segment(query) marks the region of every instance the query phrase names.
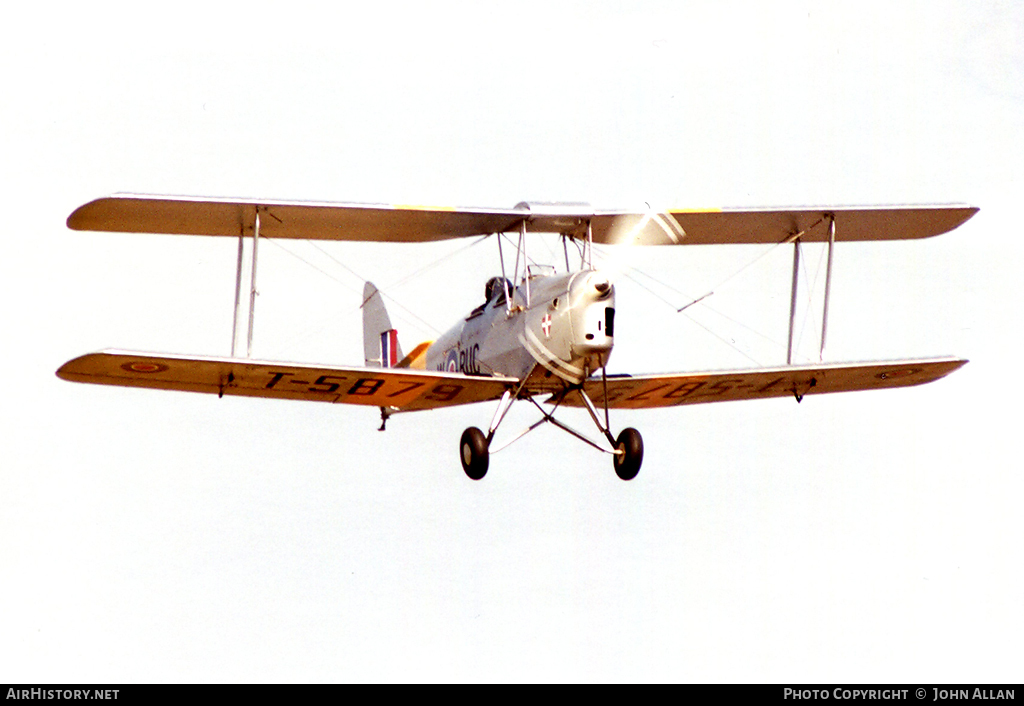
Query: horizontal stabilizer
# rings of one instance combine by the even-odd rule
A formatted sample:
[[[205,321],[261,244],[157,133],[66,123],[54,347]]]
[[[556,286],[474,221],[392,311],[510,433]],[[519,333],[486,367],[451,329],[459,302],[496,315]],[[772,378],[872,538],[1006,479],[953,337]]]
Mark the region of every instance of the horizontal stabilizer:
[[[798,366],[698,373],[612,377],[607,380],[608,406],[614,408],[652,408],[691,404],[791,396],[801,398],[805,395],[911,386],[932,382],[960,368],[967,360],[952,358]],[[600,378],[589,378],[584,384],[584,389],[597,406],[604,404],[604,386]],[[562,405],[583,406],[579,395],[570,392],[563,401]]]
[[[109,350],[82,356],[64,364],[56,373],[61,379],[77,382],[170,390],[367,405],[408,411],[430,409],[496,399],[518,382],[515,378],[466,376],[461,374],[419,370],[302,365],[243,359],[194,357]]]

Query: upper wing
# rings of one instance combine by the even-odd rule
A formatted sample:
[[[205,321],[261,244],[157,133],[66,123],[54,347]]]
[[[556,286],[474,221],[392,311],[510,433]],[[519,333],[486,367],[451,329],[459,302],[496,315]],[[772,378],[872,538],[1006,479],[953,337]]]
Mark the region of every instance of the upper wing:
[[[230,236],[252,236],[256,212],[260,213],[260,234],[268,237],[310,239],[405,242],[420,242],[515,231],[525,219],[528,231],[560,233],[585,238],[589,222],[595,243],[672,244],[777,243],[803,231],[802,241],[827,241],[829,218],[835,216],[837,241],[924,238],[957,228],[978,210],[965,205],[852,208],[738,209],[672,210],[660,214],[628,211],[596,211],[585,205],[523,203],[512,209],[477,209],[399,205],[373,205],[132,195],[116,195],[95,200],[78,208],[67,219],[68,228],[77,230]]]
[[[458,405],[499,398],[504,391],[518,382],[515,378],[481,377],[420,370],[297,365],[244,359],[193,357],[128,352],[111,350],[85,355],[65,363],[56,373],[62,379],[78,382],[184,391],[368,405],[411,411]]]
[[[372,241],[421,242],[510,231],[516,229],[524,214],[514,210],[459,209],[440,207],[220,199],[119,194],[90,202],[76,209],[67,220],[68,227],[74,230],[227,236],[252,235],[257,208],[260,214],[260,236],[278,238]]]
[[[840,241],[860,241],[893,240],[927,238],[947,232],[961,225],[979,210],[975,207],[964,205],[932,205],[926,206],[849,207],[833,208],[672,210],[659,214],[621,214],[595,219],[592,226],[594,242],[611,243],[626,241],[635,244],[773,244],[782,242],[798,233],[803,242],[829,241],[829,226],[831,219],[835,219],[835,240]]]
[[[967,360],[952,358],[868,363],[852,363],[817,366],[812,365],[775,368],[697,373],[614,377],[607,380],[608,406],[614,408],[650,408],[735,400],[745,400],[794,395],[801,399],[804,395],[920,385],[939,379],[963,366]],[[598,407],[604,403],[604,385],[600,378],[590,378],[584,384],[585,390]],[[562,400],[562,405],[583,406],[579,396],[570,392]]]

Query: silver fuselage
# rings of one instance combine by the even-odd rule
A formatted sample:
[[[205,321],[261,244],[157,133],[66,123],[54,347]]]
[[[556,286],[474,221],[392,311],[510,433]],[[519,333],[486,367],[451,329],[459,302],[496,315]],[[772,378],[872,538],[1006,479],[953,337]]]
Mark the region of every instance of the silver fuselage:
[[[531,387],[552,387],[581,382],[606,362],[613,348],[615,291],[607,276],[596,270],[584,270],[567,274],[534,276],[511,291],[507,302],[503,287],[498,287],[489,301],[473,310],[470,314],[431,344],[426,353],[426,368],[475,375],[503,375],[522,379],[530,375]]]

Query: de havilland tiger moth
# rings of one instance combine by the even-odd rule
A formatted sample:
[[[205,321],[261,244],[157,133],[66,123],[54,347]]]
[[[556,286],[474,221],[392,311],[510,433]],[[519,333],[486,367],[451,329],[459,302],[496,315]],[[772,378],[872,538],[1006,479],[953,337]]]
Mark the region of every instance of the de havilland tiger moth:
[[[231,357],[209,357],[107,350],[78,357],[61,366],[56,375],[70,381],[143,388],[366,405],[380,408],[382,430],[391,414],[497,400],[488,429],[469,427],[461,436],[458,454],[467,477],[479,481],[488,471],[489,456],[544,423],[550,423],[612,457],[615,473],[624,481],[636,477],[643,459],[644,445],[637,429],[611,430],[609,409],[634,409],[789,396],[912,386],[935,381],[967,363],[956,357],[899,360],[865,363],[792,364],[793,330],[801,242],[827,243],[828,261],[823,305],[822,349],[826,332],[834,242],[923,239],[956,229],[979,210],[965,205],[648,211],[600,210],[576,203],[522,203],[511,209],[452,208],[180,197],[119,194],[86,203],[71,214],[66,223],[72,230],[235,237],[239,241]],[[364,363],[358,366],[309,365],[251,359],[251,348],[258,244],[264,238],[410,243],[496,235],[502,272],[485,283],[485,300],[436,340],[423,342],[404,355],[378,289],[367,281],[363,294]],[[616,339],[615,278],[593,265],[593,245],[622,243],[640,246],[735,244],[795,245],[787,365],[768,368],[659,374],[609,375],[605,370]],[[565,251],[565,272],[529,263],[527,243],[535,233],[557,234]],[[542,415],[536,423],[499,447],[492,446],[497,431],[514,401],[531,403]],[[247,355],[238,355],[244,244],[250,244],[251,264]],[[594,441],[554,416],[560,406],[584,407],[604,439]],[[570,267],[570,244],[580,263]]]

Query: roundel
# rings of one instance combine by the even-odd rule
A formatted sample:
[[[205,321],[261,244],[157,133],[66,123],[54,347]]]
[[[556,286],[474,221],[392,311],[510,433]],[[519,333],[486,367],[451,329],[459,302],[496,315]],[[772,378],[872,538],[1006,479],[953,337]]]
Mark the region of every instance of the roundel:
[[[154,373],[163,372],[169,369],[167,365],[156,363],[138,361],[123,364],[121,367],[125,370],[130,372],[147,373]]]
[[[905,368],[903,369],[899,369],[882,372],[877,377],[882,380],[909,376],[919,372],[921,370],[917,368]]]
[[[446,356],[444,369],[448,372],[458,372],[458,356],[457,351],[453,349],[454,350],[449,351]]]

